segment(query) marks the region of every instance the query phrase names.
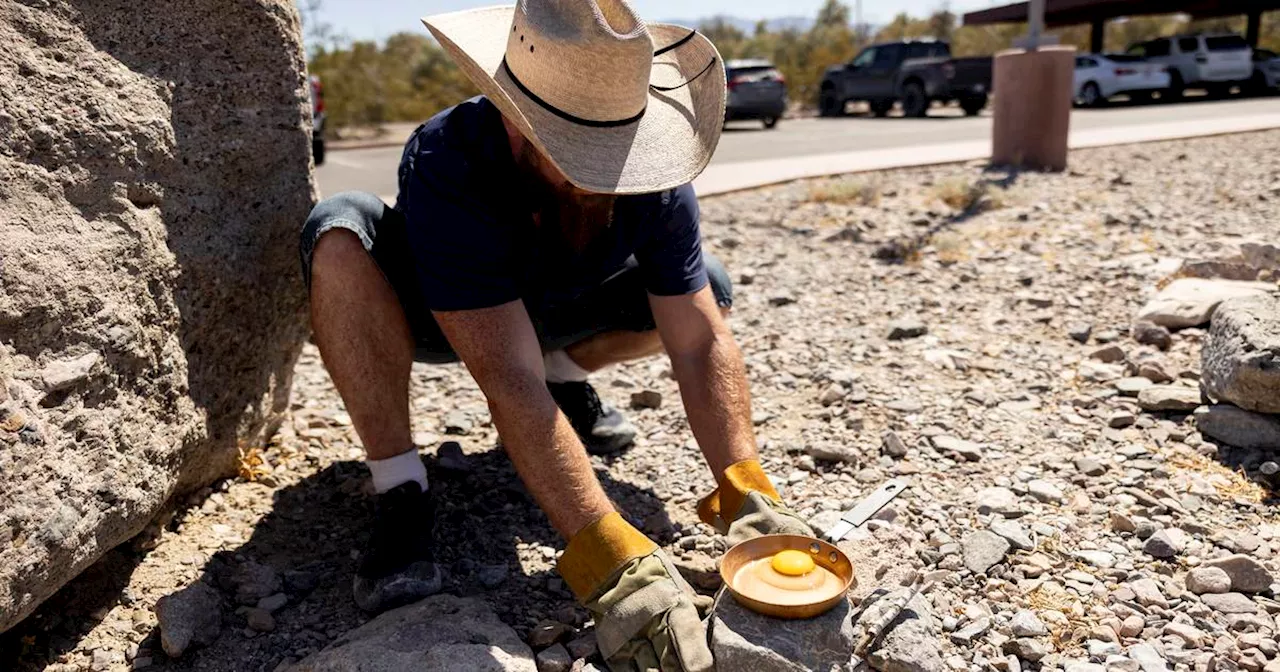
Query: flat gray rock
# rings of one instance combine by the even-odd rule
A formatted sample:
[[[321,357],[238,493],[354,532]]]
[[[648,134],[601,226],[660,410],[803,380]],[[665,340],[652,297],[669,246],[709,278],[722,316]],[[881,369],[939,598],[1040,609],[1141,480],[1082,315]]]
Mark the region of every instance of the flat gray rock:
[[[832,669],[844,669],[848,665],[855,639],[853,620],[854,611],[847,601],[827,612],[812,619],[794,620],[775,619],[752,612],[739,604],[726,592],[718,600],[709,624],[711,647],[717,669],[726,671],[747,670],[766,672],[827,672]]]
[[[308,657],[287,669],[292,672],[401,672],[408,670],[427,672],[462,670],[481,672],[536,672],[537,668],[532,652],[511,628],[500,621],[482,600],[448,595],[437,595],[385,613],[342,636],[323,650]]]
[[[1218,404],[1197,409],[1194,415],[1197,428],[1205,435],[1213,439],[1236,447],[1269,450],[1280,450],[1280,417],[1248,411],[1228,404]]]
[[[1259,608],[1257,604],[1245,594],[1234,593],[1206,594],[1199,596],[1203,603],[1216,611],[1226,614],[1248,614],[1257,612]]]
[[[1174,281],[1163,289],[1138,311],[1135,321],[1143,320],[1173,329],[1198,326],[1209,322],[1216,308],[1225,300],[1238,297],[1260,295],[1275,291],[1275,285],[1270,283],[1193,278],[1181,278]]]
[[[1191,412],[1202,404],[1202,396],[1199,389],[1183,385],[1159,385],[1144,389],[1139,392],[1137,398],[1139,406],[1145,411],[1154,412]]]
[[[1204,563],[1202,567],[1219,569],[1226,573],[1230,581],[1231,590],[1248,593],[1265,592],[1272,584],[1277,583],[1277,579],[1257,560],[1249,556],[1241,554],[1237,554],[1228,557],[1214,560]]]
[[[962,549],[962,556],[965,567],[971,571],[979,574],[987,572],[990,568],[1002,561],[1011,548],[1010,542],[1004,538],[990,531],[977,531],[964,537],[961,543]]]
[[[980,461],[983,454],[983,445],[948,435],[939,435],[932,437],[931,442],[937,450],[957,456],[967,461]]]
[[[1020,524],[1014,521],[1001,518],[994,518],[989,526],[990,530],[1006,540],[1015,548],[1021,550],[1034,550],[1034,544],[1030,536]]]
[[[1210,396],[1249,410],[1268,413],[1280,413],[1280,299],[1273,295],[1259,295],[1232,299],[1223,302],[1214,313],[1209,333],[1201,352],[1202,382]]]
[[[996,486],[987,488],[979,492],[975,498],[975,503],[979,513],[985,515],[993,513],[997,513],[1006,517],[1017,517],[1024,515],[1025,511],[1020,505],[1018,496],[1010,489]]]

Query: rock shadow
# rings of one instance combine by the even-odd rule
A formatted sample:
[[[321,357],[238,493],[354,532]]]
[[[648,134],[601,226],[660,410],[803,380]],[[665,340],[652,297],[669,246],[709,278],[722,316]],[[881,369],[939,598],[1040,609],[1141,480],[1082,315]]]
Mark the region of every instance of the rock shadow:
[[[238,547],[216,552],[202,568],[198,580],[217,590],[222,627],[209,646],[192,646],[177,660],[166,657],[158,628],[152,628],[139,646],[153,661],[147,669],[184,671],[273,670],[282,660],[297,659],[320,649],[371,618],[356,607],[350,594],[354,573],[371,530],[373,499],[368,493],[368,471],[359,461],[342,461],[275,492],[271,510],[254,528],[250,538]],[[548,617],[580,627],[588,618],[562,582],[544,548],[563,548],[563,544],[522,484],[501,447],[465,456],[460,468],[443,469],[433,454],[424,456],[438,505],[435,532],[437,560],[445,571],[445,593],[483,597],[504,622],[514,627],[522,639],[535,623]],[[116,559],[103,578],[96,565],[56,596],[30,619],[0,639],[0,669],[37,670],[75,648],[96,623],[87,613],[106,610],[122,599],[131,599],[122,592],[142,556],[125,544],[107,557]],[[603,461],[595,469],[607,493],[626,517],[660,543],[671,543],[675,536],[663,503],[652,492],[611,478]],[[261,598],[278,594],[287,596],[287,604],[274,612],[274,630],[260,633],[248,627],[247,610]],[[42,655],[21,652],[24,637],[38,637]],[[62,617],[53,614],[72,601],[79,607]],[[98,596],[87,604],[80,604],[91,586]],[[174,585],[173,594],[187,588]],[[522,569],[536,563],[538,570]]]

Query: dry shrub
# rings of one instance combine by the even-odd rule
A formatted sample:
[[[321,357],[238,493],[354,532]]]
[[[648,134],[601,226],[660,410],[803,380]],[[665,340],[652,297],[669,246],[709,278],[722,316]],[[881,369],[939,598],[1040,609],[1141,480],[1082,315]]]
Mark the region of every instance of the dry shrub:
[[[933,188],[932,194],[934,198],[956,211],[972,214],[977,214],[1006,207],[1008,199],[1004,190],[986,180],[972,181],[958,177],[942,181]]]
[[[969,259],[969,243],[961,233],[953,231],[945,231],[934,235],[929,241],[934,248],[940,261],[950,264],[962,262]]]
[[[258,447],[254,446],[246,447],[242,445],[238,449],[238,474],[241,479],[252,482],[268,474],[269,471]]]
[[[856,203],[863,206],[872,207],[878,206],[881,202],[882,192],[881,186],[878,181],[871,179],[844,179],[821,182],[811,186],[809,192],[809,201],[824,203]]]

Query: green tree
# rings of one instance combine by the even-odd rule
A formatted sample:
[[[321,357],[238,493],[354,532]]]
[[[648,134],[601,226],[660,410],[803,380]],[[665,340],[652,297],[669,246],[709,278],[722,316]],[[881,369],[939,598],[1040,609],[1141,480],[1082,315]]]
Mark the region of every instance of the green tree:
[[[827,27],[847,27],[850,23],[850,12],[848,6],[836,0],[827,0],[820,10],[816,19],[816,26]]]
[[[944,7],[931,15],[928,20],[932,36],[940,40],[950,41],[956,29],[957,16]]]

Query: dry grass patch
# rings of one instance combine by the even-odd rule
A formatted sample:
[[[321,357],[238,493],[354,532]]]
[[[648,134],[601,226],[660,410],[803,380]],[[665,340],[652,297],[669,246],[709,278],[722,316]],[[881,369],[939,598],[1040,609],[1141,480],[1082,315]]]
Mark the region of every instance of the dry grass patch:
[[[930,243],[935,249],[938,258],[942,263],[952,264],[967,261],[970,257],[969,250],[970,244],[961,233],[953,231],[943,231],[931,237]]]
[[[986,180],[971,180],[957,177],[944,180],[936,184],[932,190],[932,197],[956,211],[973,214],[999,209],[1007,205],[1006,195],[1002,189]]]
[[[846,179],[827,181],[811,185],[809,191],[809,201],[823,203],[855,203],[867,207],[874,207],[880,204],[882,196],[882,189],[880,183],[873,179]]]
[[[241,479],[252,482],[270,473],[258,447],[251,446],[247,448],[242,445],[238,449],[238,475]]]
[[[1266,498],[1266,491],[1262,486],[1248,478],[1242,470],[1233,470],[1220,463],[1195,453],[1179,453],[1168,458],[1168,464],[1174,467],[1190,471],[1199,475],[1209,483],[1226,499],[1241,499],[1255,503],[1260,503]]]

